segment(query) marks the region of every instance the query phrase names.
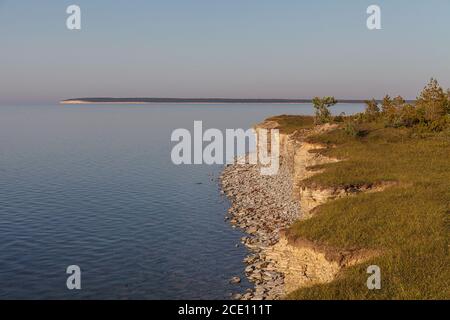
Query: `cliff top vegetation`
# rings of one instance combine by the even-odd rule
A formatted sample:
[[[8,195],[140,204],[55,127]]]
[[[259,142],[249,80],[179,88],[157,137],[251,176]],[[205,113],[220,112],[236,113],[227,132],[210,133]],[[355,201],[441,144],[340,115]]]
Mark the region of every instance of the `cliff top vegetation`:
[[[387,182],[396,182],[395,186],[388,187],[384,191],[375,193],[361,193],[354,196],[331,201],[317,208],[316,214],[312,219],[295,223],[288,231],[291,237],[301,238],[334,248],[351,249],[372,249],[383,253],[367,262],[346,269],[331,283],[297,290],[288,296],[293,299],[450,299],[450,273],[448,251],[450,200],[450,92],[442,89],[433,78],[419,95],[415,103],[408,103],[401,97],[391,98],[387,95],[381,103],[374,100],[366,101],[366,111],[352,116],[341,115],[333,117],[326,111],[323,119],[320,114],[323,105],[318,97],[319,113],[315,117],[293,116],[282,116],[271,118],[279,123],[281,132],[291,133],[299,129],[312,128],[315,123],[323,123],[322,119],[339,125],[333,131],[308,137],[309,142],[322,144],[326,147],[318,152],[343,160],[310,169],[324,169],[322,172],[304,181],[305,185],[320,186],[324,188],[353,188]],[[367,276],[366,267],[371,264],[380,266],[382,275],[382,290],[368,290],[366,284]]]

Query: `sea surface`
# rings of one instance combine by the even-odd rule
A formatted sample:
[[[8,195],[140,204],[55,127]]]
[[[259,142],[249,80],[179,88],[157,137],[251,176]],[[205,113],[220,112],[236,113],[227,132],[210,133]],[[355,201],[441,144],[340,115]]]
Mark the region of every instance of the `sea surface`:
[[[203,121],[204,130],[209,128],[228,129],[247,128],[271,115],[286,114],[313,114],[312,106],[308,104],[200,104],[151,104],[147,105],[94,105],[0,106],[0,299],[228,299],[231,293],[242,291],[251,285],[244,280],[239,286],[227,283],[232,276],[244,278],[242,261],[247,251],[242,245],[236,246],[243,234],[232,228],[224,219],[229,203],[221,194],[217,179],[222,169],[221,165],[174,165],[171,160],[171,150],[176,143],[171,142],[171,133],[177,128],[185,128],[192,132],[195,119]],[[81,290],[68,290],[66,268],[71,265],[78,265],[81,269]],[[349,114],[361,111],[364,106],[355,104],[339,104],[332,109],[335,114],[342,112]]]

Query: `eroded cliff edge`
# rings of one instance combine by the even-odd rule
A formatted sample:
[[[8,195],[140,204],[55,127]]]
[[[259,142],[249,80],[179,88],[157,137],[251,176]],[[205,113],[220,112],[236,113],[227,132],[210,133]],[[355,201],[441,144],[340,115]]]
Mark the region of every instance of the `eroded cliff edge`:
[[[329,188],[306,184],[302,182],[321,171],[311,170],[315,166],[340,161],[325,156],[319,152],[325,145],[307,143],[307,137],[314,134],[326,132],[335,129],[336,125],[325,125],[299,130],[289,134],[280,132],[280,168],[276,176],[261,176],[258,165],[231,165],[226,168],[221,177],[222,189],[232,203],[229,214],[232,225],[243,229],[248,235],[241,240],[251,252],[244,262],[248,265],[245,271],[249,280],[255,284],[255,289],[242,295],[241,299],[280,299],[295,289],[333,281],[342,268],[361,262],[376,253],[360,250],[349,250],[320,246],[308,240],[290,236],[287,230],[292,223],[299,219],[308,219],[314,216],[315,208],[328,201],[352,195],[361,192],[382,190],[383,186],[373,186],[358,188]],[[266,121],[255,126],[255,130],[278,128],[278,123],[274,121]]]

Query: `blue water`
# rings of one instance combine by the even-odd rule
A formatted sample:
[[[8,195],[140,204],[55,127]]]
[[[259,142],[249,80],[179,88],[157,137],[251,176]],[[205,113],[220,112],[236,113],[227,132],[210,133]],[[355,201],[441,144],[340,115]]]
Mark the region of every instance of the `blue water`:
[[[284,114],[312,114],[312,106],[306,105],[167,105],[135,106],[101,105],[91,106],[14,106],[0,107],[0,299],[228,299],[231,292],[238,292],[250,285],[244,281],[241,287],[228,284],[228,280],[235,275],[243,277],[245,247],[236,247],[242,234],[231,227],[224,219],[229,203],[220,194],[217,179],[222,166],[176,166],[171,163],[170,153],[173,145],[169,138],[174,129],[181,128],[192,130],[194,120],[202,120],[204,128],[247,128],[271,115]],[[66,268],[70,265],[80,265],[82,290],[69,291],[66,287]],[[361,110],[362,106],[341,104],[334,108],[335,114],[344,111],[348,114]]]

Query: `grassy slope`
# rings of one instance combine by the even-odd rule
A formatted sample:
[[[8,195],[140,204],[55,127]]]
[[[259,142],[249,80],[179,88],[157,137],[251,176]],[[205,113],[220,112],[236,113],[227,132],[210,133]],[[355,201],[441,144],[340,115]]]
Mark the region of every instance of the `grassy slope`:
[[[284,115],[276,116],[267,119],[266,121],[274,121],[278,122],[279,126],[280,132],[290,134],[297,130],[309,128],[314,125],[314,118],[310,116],[304,116]]]
[[[341,162],[325,165],[326,171],[309,179],[306,183],[315,183],[326,186],[359,185],[384,181],[399,181],[399,185],[379,193],[363,194],[330,202],[320,207],[317,215],[310,220],[298,222],[291,227],[290,234],[339,248],[366,248],[382,250],[382,255],[360,265],[344,270],[335,281],[329,284],[300,289],[290,294],[288,298],[295,299],[421,299],[450,298],[450,273],[448,253],[449,218],[450,208],[450,132],[435,134],[426,138],[418,138],[413,135],[411,129],[397,129],[385,128],[381,125],[371,124],[366,127],[367,135],[357,138],[349,136],[341,129],[311,138],[311,142],[319,142],[337,146],[324,150],[327,155],[346,160]],[[371,263],[380,266],[382,275],[382,290],[368,290],[366,286],[367,276],[366,269]],[[295,118],[288,119],[289,131],[295,127]],[[305,120],[302,116],[299,120],[299,127],[305,127]]]

